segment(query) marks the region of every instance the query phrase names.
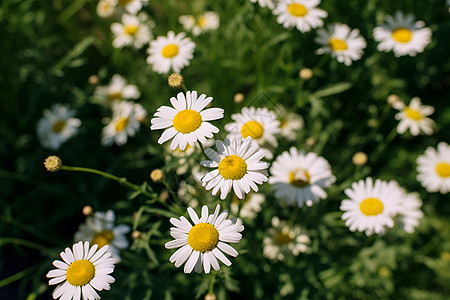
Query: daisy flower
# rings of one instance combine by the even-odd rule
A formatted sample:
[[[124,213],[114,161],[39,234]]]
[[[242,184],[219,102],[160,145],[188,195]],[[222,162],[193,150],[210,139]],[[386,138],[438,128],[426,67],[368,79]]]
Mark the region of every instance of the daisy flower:
[[[193,58],[193,53],[195,48],[195,44],[189,37],[185,37],[185,33],[180,33],[176,35],[173,31],[169,31],[167,37],[163,36],[159,36],[156,40],[151,41],[150,46],[147,50],[148,56],[146,60],[148,64],[151,64],[154,71],[161,74],[168,73],[171,69],[176,73],[180,73],[183,68],[189,65],[189,61]]]
[[[266,108],[245,107],[241,109],[241,113],[234,114],[230,117],[235,121],[225,125],[225,128],[229,133],[226,138],[233,139],[243,139],[250,137],[260,146],[265,153],[265,158],[270,159],[273,157],[272,152],[264,147],[267,144],[277,148],[278,143],[275,136],[280,132],[280,121],[277,120],[274,112],[270,111]]]
[[[100,249],[105,245],[109,245],[109,250],[116,262],[120,262],[120,250],[128,247],[129,243],[125,235],[131,230],[129,226],[122,224],[114,227],[115,219],[115,214],[111,209],[106,212],[97,212],[92,216],[87,217],[85,223],[80,225],[78,230],[75,234],[75,241],[87,241],[93,245],[97,244]]]
[[[43,147],[55,150],[59,149],[62,144],[78,133],[78,129],[82,122],[77,118],[73,117],[77,111],[71,110],[69,104],[53,104],[50,109],[45,109],[43,112],[43,117],[37,122],[37,134]]]
[[[101,299],[95,290],[110,290],[110,284],[115,281],[111,275],[107,275],[114,271],[114,265],[115,261],[108,250],[108,246],[104,246],[100,250],[96,244],[90,247],[89,242],[79,242],[73,245],[72,249],[66,248],[60,255],[63,261],[57,260],[53,261],[53,265],[57,268],[48,272],[47,278],[51,278],[49,281],[49,285],[59,284],[55,289],[52,295],[54,299],[71,299],[75,300],[86,299]]]
[[[134,15],[142,9],[142,7],[148,3],[148,0],[117,0],[118,4],[122,7],[129,13]]]
[[[263,255],[270,259],[282,261],[288,256],[297,256],[301,253],[308,253],[310,250],[310,246],[311,241],[303,228],[297,225],[290,226],[286,221],[282,221],[277,217],[273,217],[271,221],[273,227],[268,230],[268,234],[263,240]]]
[[[415,229],[419,224],[419,220],[423,217],[423,213],[421,210],[422,202],[420,198],[418,193],[406,193],[405,191],[405,195],[399,205],[398,223],[400,227],[408,233],[414,233]]]
[[[225,139],[223,142],[219,140],[216,141],[217,152],[210,148],[205,149],[205,154],[212,160],[201,161],[200,164],[205,167],[216,168],[216,169],[206,174],[202,179],[202,184],[206,190],[212,189],[212,194],[216,195],[219,190],[221,191],[220,197],[223,201],[232,188],[238,199],[243,199],[244,195],[249,193],[252,188],[256,193],[259,189],[255,183],[260,184],[267,181],[267,169],[270,165],[266,162],[260,161],[264,156],[258,145],[254,143],[251,137],[248,137],[244,140],[240,139]]]
[[[301,32],[307,32],[314,28],[323,26],[323,22],[322,19],[328,16],[327,12],[323,10],[315,7],[320,4],[320,0],[279,0],[277,7],[273,11],[274,14],[278,16],[276,21],[285,28],[290,28],[295,27]]]
[[[249,194],[245,195],[243,199],[240,200],[235,194],[233,197],[232,202],[230,207],[233,214],[238,216],[242,218],[253,219],[257,216],[258,213],[262,210],[261,205],[265,200],[265,195],[261,193],[254,193],[250,192]]]
[[[405,192],[400,188],[397,182],[393,181],[386,182],[379,179],[374,181],[369,177],[364,180],[352,183],[351,188],[346,188],[345,193],[349,199],[342,200],[340,208],[343,212],[342,219],[347,227],[352,231],[365,232],[368,236],[374,233],[383,235],[387,227],[392,228],[394,225],[393,217],[401,210],[399,202],[403,201]]]
[[[122,23],[116,23],[111,24],[111,30],[115,37],[112,43],[113,47],[118,48],[122,48],[126,46],[132,46],[138,49],[142,48],[146,44],[152,39],[152,35],[149,26],[150,25],[145,23],[146,19],[145,15],[136,16],[132,15],[124,14],[122,17]]]
[[[141,113],[141,106],[135,104],[131,102],[124,101],[114,102],[112,107],[113,111],[113,116],[111,121],[103,128],[102,133],[102,144],[105,146],[109,146],[115,143],[119,146],[123,145],[127,142],[128,136],[134,136],[136,132],[138,132],[140,128],[140,124],[137,112]]]
[[[177,98],[173,97],[170,100],[174,108],[166,106],[162,106],[158,108],[156,113],[154,114],[155,118],[151,119],[151,130],[166,129],[162,134],[158,141],[159,145],[173,138],[170,149],[175,150],[178,146],[181,150],[185,150],[188,144],[193,147],[196,141],[200,141],[203,145],[206,141],[206,138],[212,138],[214,133],[218,133],[219,129],[207,121],[217,120],[223,118],[223,109],[217,108],[213,108],[203,109],[214,99],[203,94],[197,98],[197,91],[188,91],[185,96],[182,92],[178,93]]]
[[[427,135],[431,135],[433,132],[433,127],[435,123],[432,119],[428,118],[429,115],[433,114],[434,110],[433,106],[422,105],[420,98],[414,96],[411,100],[408,106],[407,106],[401,101],[394,102],[392,106],[396,109],[401,111],[395,115],[396,120],[401,120],[397,127],[397,132],[401,134],[405,133],[409,129],[410,133],[415,136],[419,135],[421,132]]]
[[[99,17],[104,18],[111,16],[114,13],[117,2],[117,0],[100,0],[97,5],[96,10],[97,13]]]
[[[450,146],[444,142],[440,142],[436,149],[432,147],[428,147],[423,155],[419,156],[416,161],[418,174],[417,179],[428,192],[439,192],[442,194],[447,194],[450,190]]]
[[[195,37],[206,31],[217,29],[219,27],[220,19],[216,12],[209,11],[202,14],[197,18],[192,15],[184,15],[180,16],[178,20],[183,26],[184,30],[192,32]]]
[[[273,163],[270,169],[271,176],[269,178],[269,184],[272,184],[276,198],[284,200],[289,204],[297,204],[300,208],[306,203],[307,207],[322,199],[326,198],[327,195],[323,188],[327,188],[335,181],[335,177],[331,174],[331,167],[327,160],[312,152],[306,153],[291,146],[290,152],[286,151],[279,155]]]
[[[425,24],[422,20],[416,22],[413,15],[409,15],[405,16],[402,12],[397,11],[394,17],[390,16],[386,16],[386,23],[374,28],[374,38],[378,43],[377,50],[386,52],[393,51],[395,56],[398,57],[407,55],[412,56],[416,56],[417,53],[423,52],[425,48],[431,41],[432,32],[430,28],[424,28]]]
[[[125,78],[118,74],[112,75],[112,78],[107,86],[97,86],[94,93],[94,97],[98,100],[99,104],[109,107],[115,101],[127,100],[132,99],[137,99],[140,97],[140,93],[135,85],[131,85],[126,82]]]
[[[280,120],[280,135],[288,139],[289,140],[294,141],[297,137],[299,130],[303,128],[304,124],[303,118],[299,115],[288,111],[286,109],[283,105],[280,104],[275,107],[275,112],[277,116],[278,120]]]
[[[237,225],[235,220],[226,219],[229,213],[225,210],[219,214],[220,208],[218,204],[213,214],[209,215],[207,206],[203,206],[200,219],[193,209],[189,207],[187,210],[194,226],[182,215],[180,219],[172,218],[169,220],[175,227],[170,228],[170,234],[175,239],[165,244],[166,249],[179,248],[169,259],[177,268],[184,264],[184,273],[191,273],[194,269],[198,274],[203,269],[206,274],[210,273],[211,265],[214,270],[218,271],[220,268],[218,260],[230,267],[231,263],[224,253],[234,257],[238,255],[237,251],[226,243],[238,243],[242,237],[241,233],[244,229],[244,225]]]
[[[322,28],[317,30],[318,35],[314,41],[324,46],[320,48],[315,52],[320,55],[330,53],[332,57],[336,58],[338,62],[343,63],[347,66],[351,65],[353,61],[359,60],[363,54],[363,50],[366,46],[366,43],[364,39],[360,34],[358,29],[351,29],[348,25],[342,24],[331,24],[325,29]]]
[[[275,3],[279,0],[250,0],[250,2],[255,3],[257,2],[261,7],[267,7],[271,9],[273,9],[275,7]]]

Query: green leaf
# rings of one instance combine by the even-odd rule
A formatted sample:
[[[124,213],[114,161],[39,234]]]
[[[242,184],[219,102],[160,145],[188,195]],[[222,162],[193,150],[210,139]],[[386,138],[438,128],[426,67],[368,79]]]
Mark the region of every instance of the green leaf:
[[[312,96],[315,97],[319,98],[333,95],[341,93],[351,88],[352,87],[352,83],[348,82],[340,82],[342,83],[337,83],[326,87],[317,91],[318,92],[313,93]]]

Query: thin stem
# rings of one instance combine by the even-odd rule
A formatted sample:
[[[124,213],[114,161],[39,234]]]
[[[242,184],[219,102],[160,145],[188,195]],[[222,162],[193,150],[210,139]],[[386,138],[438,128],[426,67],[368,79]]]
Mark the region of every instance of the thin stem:
[[[0,288],[1,288],[16,281],[21,279],[31,274],[33,274],[39,265],[37,264],[18,272],[2,280],[0,280]]]
[[[167,182],[165,178],[163,178],[162,182],[172,197],[174,202],[177,203],[179,203],[179,201],[175,193],[172,189],[168,182]]]
[[[187,93],[188,90],[186,85],[184,84],[183,83],[182,87],[185,93]]]
[[[216,275],[214,271],[213,273],[212,271],[210,279],[209,286],[208,294],[214,294],[214,287],[215,279]]]
[[[396,127],[394,127],[386,138],[383,143],[379,144],[379,146],[373,151],[373,155],[376,156],[384,151],[386,147],[390,144],[397,135],[397,131]]]

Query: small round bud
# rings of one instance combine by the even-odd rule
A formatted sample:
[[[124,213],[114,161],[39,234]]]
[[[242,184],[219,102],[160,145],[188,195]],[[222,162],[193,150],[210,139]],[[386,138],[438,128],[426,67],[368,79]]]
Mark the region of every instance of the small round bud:
[[[133,239],[137,239],[141,237],[142,233],[140,231],[136,230],[132,232],[132,237]]]
[[[366,164],[368,160],[368,157],[366,153],[362,152],[358,152],[353,155],[352,160],[353,164],[357,166],[362,166]]]
[[[234,99],[233,99],[235,103],[241,103],[243,102],[245,98],[243,94],[241,93],[237,93],[236,95],[235,93]]]
[[[99,79],[97,75],[91,75],[90,77],[89,75],[88,81],[91,85],[95,85],[99,83]]]
[[[182,75],[177,73],[172,73],[168,78],[168,85],[173,88],[176,89],[178,89],[182,87],[184,83],[184,79]]]
[[[83,207],[82,211],[83,215],[88,216],[93,214],[93,210],[91,206],[87,205]]]
[[[59,171],[62,165],[62,160],[57,156],[50,156],[45,159],[44,164],[45,168],[50,172],[55,172]]]
[[[216,295],[214,294],[209,294],[205,295],[205,300],[216,300]]]
[[[313,77],[313,73],[311,69],[307,68],[302,68],[304,69],[301,69],[299,73],[299,77],[304,80],[308,80],[312,78]]]
[[[169,197],[169,192],[167,190],[163,190],[163,192],[162,190],[159,196],[159,200],[162,202],[165,202]]]
[[[164,177],[164,172],[160,169],[156,169],[151,172],[150,177],[152,181],[158,183],[162,181]]]
[[[402,100],[400,98],[399,96],[395,94],[392,94],[388,96],[387,99],[388,104],[392,105],[397,102]]]
[[[306,144],[309,146],[313,146],[316,142],[315,138],[311,137],[308,137],[306,140]]]

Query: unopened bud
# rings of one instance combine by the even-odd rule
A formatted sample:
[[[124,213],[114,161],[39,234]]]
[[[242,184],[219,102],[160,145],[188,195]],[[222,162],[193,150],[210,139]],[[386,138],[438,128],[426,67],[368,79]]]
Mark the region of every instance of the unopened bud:
[[[132,232],[132,237],[133,239],[137,239],[141,237],[142,233],[140,231],[136,230]]]
[[[176,89],[178,89],[182,87],[184,83],[184,79],[182,75],[177,73],[172,73],[168,78],[168,85],[173,88]]]
[[[160,169],[156,169],[151,172],[150,177],[152,181],[158,183],[162,181],[164,177],[164,172]]]
[[[312,78],[313,74],[312,70],[308,68],[305,68],[301,69],[299,73],[299,77],[304,80],[308,80]]]
[[[391,105],[392,105],[396,102],[401,101],[400,97],[399,96],[395,94],[392,94],[387,97],[387,102]]]
[[[50,156],[45,159],[44,164],[45,168],[50,172],[55,172],[59,171],[62,165],[62,160],[57,156]]]
[[[314,145],[316,141],[315,138],[311,137],[309,137],[306,139],[306,143],[308,146],[312,146]]]
[[[91,206],[87,205],[83,207],[82,211],[83,215],[88,216],[93,214],[93,210]]]
[[[99,83],[99,79],[97,75],[91,75],[90,77],[89,75],[88,81],[91,85],[95,85]]]
[[[235,103],[241,103],[243,102],[245,98],[243,94],[241,93],[237,93],[236,95],[235,93],[234,99],[233,99]]]
[[[352,160],[353,164],[355,164],[357,166],[362,166],[366,164],[368,160],[368,157],[366,153],[362,152],[358,152],[353,155]]]
[[[205,295],[205,300],[216,300],[216,295],[214,294],[209,294]]]

